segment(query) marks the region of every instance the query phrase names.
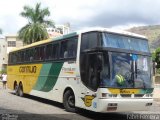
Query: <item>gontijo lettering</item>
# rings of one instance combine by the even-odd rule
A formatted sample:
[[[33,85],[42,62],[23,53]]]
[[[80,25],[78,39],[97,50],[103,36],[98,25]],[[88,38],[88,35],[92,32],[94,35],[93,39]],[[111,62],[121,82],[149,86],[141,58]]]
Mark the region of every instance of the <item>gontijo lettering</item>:
[[[22,73],[36,73],[37,67],[35,66],[20,66],[19,68],[19,72]]]

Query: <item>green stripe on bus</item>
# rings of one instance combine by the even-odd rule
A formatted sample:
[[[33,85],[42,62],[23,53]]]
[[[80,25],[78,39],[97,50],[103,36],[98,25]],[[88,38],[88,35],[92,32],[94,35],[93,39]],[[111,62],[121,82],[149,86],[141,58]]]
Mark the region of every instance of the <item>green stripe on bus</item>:
[[[72,32],[74,33],[71,33],[61,36],[54,38],[53,41],[65,39],[76,36],[77,34],[77,32]]]
[[[43,65],[40,72],[38,79],[33,89],[36,90],[41,90],[43,86],[44,86],[46,81],[47,81],[48,75],[52,66],[51,62],[50,64],[43,64]]]
[[[50,72],[49,72],[47,80],[46,79],[45,84],[40,91],[47,92],[48,92],[53,89],[53,88],[56,83],[62,67],[63,65],[63,61],[62,63],[58,62],[60,63],[53,63],[51,67]]]
[[[147,89],[142,89],[140,90],[140,94],[151,94],[152,93],[154,89],[152,88],[145,88]]]

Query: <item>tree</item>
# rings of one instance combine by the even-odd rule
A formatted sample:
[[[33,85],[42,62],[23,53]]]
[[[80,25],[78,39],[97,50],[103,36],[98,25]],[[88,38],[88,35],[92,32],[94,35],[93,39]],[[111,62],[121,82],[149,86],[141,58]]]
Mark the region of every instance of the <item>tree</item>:
[[[48,34],[46,28],[50,26],[54,27],[54,22],[50,20],[46,19],[48,20],[44,19],[49,16],[50,16],[50,12],[48,8],[41,9],[41,3],[37,3],[35,7],[36,8],[32,8],[29,6],[24,6],[24,11],[19,14],[23,17],[27,18],[28,20],[28,24],[21,28],[18,33],[19,33],[19,38],[23,40],[23,42],[27,44],[31,44],[31,43],[46,39],[48,38]]]

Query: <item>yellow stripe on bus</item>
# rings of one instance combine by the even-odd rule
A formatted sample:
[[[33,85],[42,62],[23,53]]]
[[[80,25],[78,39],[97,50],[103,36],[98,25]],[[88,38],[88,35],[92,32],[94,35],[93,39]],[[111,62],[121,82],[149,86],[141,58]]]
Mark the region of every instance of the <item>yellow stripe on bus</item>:
[[[20,65],[8,66],[8,74],[7,72],[8,76],[8,87],[13,90],[14,88],[14,83],[16,80],[19,85],[20,81],[22,82],[23,86],[25,86],[23,90],[24,93],[30,93],[30,92],[34,86],[36,82],[38,79],[38,77],[40,73],[42,66],[42,64],[27,64],[23,65]]]

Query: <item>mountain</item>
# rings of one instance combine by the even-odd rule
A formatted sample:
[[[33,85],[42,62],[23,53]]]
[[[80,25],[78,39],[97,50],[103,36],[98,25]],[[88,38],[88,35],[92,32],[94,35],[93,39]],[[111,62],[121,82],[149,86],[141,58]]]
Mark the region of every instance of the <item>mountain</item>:
[[[160,25],[148,25],[150,26],[146,26],[134,27],[133,28],[126,30],[128,31],[139,34],[146,36],[149,40],[150,47],[152,51],[156,49],[158,47],[160,47]]]

